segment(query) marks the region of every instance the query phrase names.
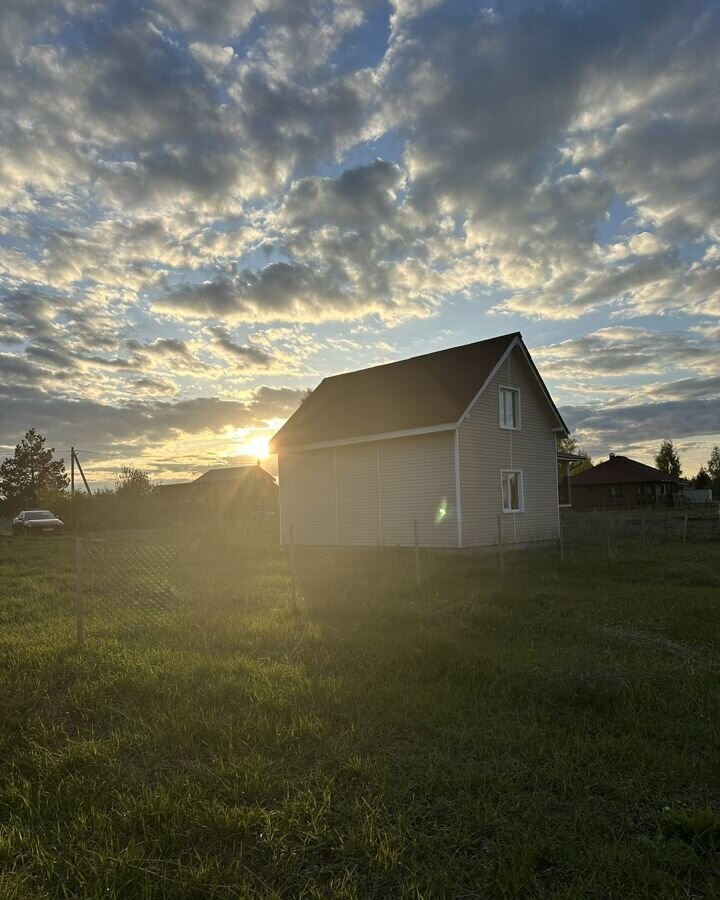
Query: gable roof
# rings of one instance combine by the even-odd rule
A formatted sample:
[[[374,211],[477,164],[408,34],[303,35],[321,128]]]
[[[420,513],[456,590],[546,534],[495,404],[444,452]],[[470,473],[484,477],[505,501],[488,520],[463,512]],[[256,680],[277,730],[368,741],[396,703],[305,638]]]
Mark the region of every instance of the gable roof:
[[[192,484],[215,482],[233,480],[231,481],[246,480],[253,477],[257,477],[260,473],[267,478],[274,482],[274,477],[259,465],[245,465],[243,466],[230,466],[208,470],[193,481]]]
[[[435,431],[454,429],[509,352],[517,345],[521,348],[563,430],[567,430],[524,345],[519,331],[490,339],[378,366],[325,378],[274,436],[270,443],[271,452],[321,446]]]
[[[572,477],[572,485],[596,485],[630,483],[655,483],[660,482],[682,484],[682,480],[657,469],[634,460],[625,456],[615,455],[605,461]]]

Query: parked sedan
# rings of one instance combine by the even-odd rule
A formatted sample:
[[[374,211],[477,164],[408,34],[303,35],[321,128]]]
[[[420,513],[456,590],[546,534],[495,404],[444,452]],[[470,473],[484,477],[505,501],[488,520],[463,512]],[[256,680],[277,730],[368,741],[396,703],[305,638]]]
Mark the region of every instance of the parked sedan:
[[[31,535],[54,534],[62,533],[65,524],[56,516],[51,512],[47,510],[27,510],[19,513],[19,515],[13,520],[12,529],[14,535]]]

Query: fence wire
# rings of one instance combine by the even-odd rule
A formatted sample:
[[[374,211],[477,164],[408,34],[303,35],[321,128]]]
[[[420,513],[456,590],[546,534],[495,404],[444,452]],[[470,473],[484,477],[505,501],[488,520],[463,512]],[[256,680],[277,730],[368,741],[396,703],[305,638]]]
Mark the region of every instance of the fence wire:
[[[720,541],[720,511],[716,506],[705,509],[667,510],[576,511],[564,510],[561,519],[562,533],[566,552],[587,549],[596,549],[608,556],[618,555],[636,548],[640,545],[655,545],[674,542],[697,542]]]
[[[266,536],[214,529],[199,533],[188,532],[167,534],[157,541],[123,537],[81,538],[76,541],[75,576],[75,608],[78,642],[97,637],[127,638],[144,634],[151,641],[160,637],[160,632],[186,635],[188,647],[203,639],[203,635],[222,630],[223,624],[233,617],[260,609],[280,608],[289,606],[289,577],[287,557],[276,543],[268,543]]]
[[[187,608],[189,598],[183,574],[187,557],[181,546],[137,543],[122,543],[105,540],[82,540],[78,546],[78,570],[77,588],[85,635],[101,635],[116,631],[165,625],[182,614]]]
[[[459,565],[456,557],[416,548],[280,547],[268,535],[219,529],[205,532],[166,533],[159,541],[115,537],[78,539],[76,547],[76,614],[78,643],[93,637],[128,638],[142,634],[149,642],[172,633],[179,644],[193,646],[209,635],[218,635],[234,617],[261,609],[294,609],[332,597],[332,603],[354,602],[361,585],[366,604],[381,603],[387,591],[414,595],[419,587],[441,590],[443,565]],[[582,559],[588,552],[612,560],[629,559],[666,543],[720,541],[720,515],[715,510],[648,513],[644,511],[576,512],[565,510],[562,516],[562,542],[557,532],[539,535],[537,546],[552,554],[557,553],[559,566],[567,559]],[[510,542],[486,546],[485,569],[504,575],[511,552],[520,552]]]

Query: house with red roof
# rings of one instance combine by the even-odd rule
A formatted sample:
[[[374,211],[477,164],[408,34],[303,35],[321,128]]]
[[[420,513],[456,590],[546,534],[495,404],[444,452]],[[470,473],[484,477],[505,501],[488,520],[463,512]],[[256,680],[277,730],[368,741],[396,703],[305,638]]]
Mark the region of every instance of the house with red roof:
[[[572,509],[636,508],[641,506],[672,505],[681,494],[686,481],[622,455],[610,453],[607,460],[570,478]]]

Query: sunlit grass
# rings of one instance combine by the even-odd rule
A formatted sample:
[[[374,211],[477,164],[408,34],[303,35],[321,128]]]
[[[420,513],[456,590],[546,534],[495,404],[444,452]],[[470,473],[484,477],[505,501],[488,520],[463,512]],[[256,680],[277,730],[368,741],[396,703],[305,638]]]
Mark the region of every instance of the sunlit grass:
[[[165,547],[181,547],[170,581],[182,603],[162,605],[146,622],[121,605],[122,584],[108,601],[89,599],[88,640],[80,652],[73,647],[73,548],[70,540],[4,541],[0,544],[0,897],[225,898],[714,897],[720,887],[717,841],[720,741],[720,548],[717,544],[652,547],[608,561],[577,552],[562,568],[554,554],[507,555],[504,576],[495,557],[422,554],[422,587],[416,588],[413,551],[298,549],[299,608],[290,609],[286,560],[272,536],[240,535],[218,527],[202,534],[171,533],[141,536]],[[86,580],[103,584],[99,552],[86,558]]]

